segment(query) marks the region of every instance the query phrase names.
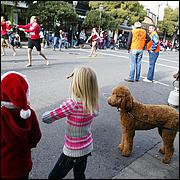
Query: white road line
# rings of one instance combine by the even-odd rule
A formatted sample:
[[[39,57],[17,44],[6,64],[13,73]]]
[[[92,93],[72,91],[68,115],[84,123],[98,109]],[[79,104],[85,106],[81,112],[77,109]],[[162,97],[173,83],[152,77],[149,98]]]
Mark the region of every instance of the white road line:
[[[112,54],[99,52],[97,53],[99,54],[111,56],[118,57],[122,57],[128,59],[129,59],[129,56],[123,56]],[[162,64],[157,62],[156,65],[162,66],[174,69],[178,70],[179,68],[180,67],[176,67]],[[79,51],[89,52],[89,51],[82,49]],[[142,60],[142,62],[149,63],[148,61]]]
[[[180,68],[177,67],[166,65],[159,63],[156,62],[156,65],[158,65],[171,68],[178,70]],[[145,61],[143,60],[143,62],[147,62]]]
[[[163,59],[165,58],[158,57],[158,60],[161,60],[174,63],[178,63],[179,65],[179,62],[171,60]],[[128,53],[122,52],[112,51],[114,52],[120,54],[118,53],[129,55]],[[143,55],[143,59],[145,56],[145,58],[149,58],[149,56],[145,55]]]
[[[179,62],[171,60],[163,59],[165,58],[158,57],[158,60],[161,60],[174,63],[179,63]],[[145,57],[149,58],[149,56],[142,56]]]
[[[169,87],[169,85],[161,82],[159,81],[153,81],[153,83],[159,84]],[[144,80],[146,77],[142,76],[141,76]]]

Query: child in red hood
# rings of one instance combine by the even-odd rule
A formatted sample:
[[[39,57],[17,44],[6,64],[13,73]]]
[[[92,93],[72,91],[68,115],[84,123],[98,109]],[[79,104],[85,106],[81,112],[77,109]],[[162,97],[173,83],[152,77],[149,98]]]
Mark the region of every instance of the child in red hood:
[[[6,73],[1,76],[1,153],[0,157],[1,165],[1,179],[28,179],[29,173],[31,171],[32,167],[31,149],[36,147],[37,143],[39,142],[41,137],[41,133],[36,115],[33,109],[29,105],[28,99],[29,91],[29,84],[26,77],[20,73],[13,71],[11,71]]]

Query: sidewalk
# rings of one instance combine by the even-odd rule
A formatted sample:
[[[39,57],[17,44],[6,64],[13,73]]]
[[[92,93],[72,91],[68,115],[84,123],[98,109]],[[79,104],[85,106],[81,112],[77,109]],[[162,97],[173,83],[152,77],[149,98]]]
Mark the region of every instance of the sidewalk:
[[[176,136],[175,143],[174,141],[175,151],[173,157],[170,164],[168,165],[162,163],[161,160],[162,156],[158,151],[158,150],[161,145],[161,143],[158,144],[150,150],[148,151],[142,156],[128,166],[123,169],[114,177],[111,179],[179,179],[179,131]]]

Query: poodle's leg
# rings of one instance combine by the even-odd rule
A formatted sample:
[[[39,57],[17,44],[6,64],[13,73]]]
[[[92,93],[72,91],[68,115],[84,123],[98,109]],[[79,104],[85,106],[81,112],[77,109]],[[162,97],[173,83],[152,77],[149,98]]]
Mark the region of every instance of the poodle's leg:
[[[160,153],[164,154],[165,153],[164,146],[162,146],[159,150]],[[158,127],[158,130],[159,134],[161,137],[162,139],[162,128]]]
[[[125,133],[123,129],[122,132],[121,142],[118,146],[118,148],[122,151],[123,151],[124,145],[124,139]]]
[[[135,132],[131,130],[132,131],[127,131],[125,136],[124,139],[124,147],[122,153],[123,156],[130,156],[132,151],[133,145],[133,140],[135,133]]]
[[[162,137],[164,144],[164,156],[162,160],[163,163],[168,164],[170,163],[172,157],[174,152],[174,148],[173,146],[174,140],[176,136],[176,133],[178,132],[175,131],[164,129],[162,131]]]

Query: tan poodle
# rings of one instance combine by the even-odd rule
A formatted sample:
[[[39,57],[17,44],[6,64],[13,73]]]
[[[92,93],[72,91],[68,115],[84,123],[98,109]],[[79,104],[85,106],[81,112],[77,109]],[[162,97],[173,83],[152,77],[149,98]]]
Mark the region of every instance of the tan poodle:
[[[118,86],[112,89],[112,95],[108,99],[108,104],[121,110],[120,113],[120,120],[122,129],[122,133],[121,144],[118,145],[119,150],[120,149],[123,156],[130,156],[133,146],[133,138],[135,134],[135,130],[147,130],[152,129],[157,127],[159,133],[162,138],[163,142],[163,146],[161,147],[159,151],[164,154],[162,162],[167,164],[170,163],[172,157],[174,152],[174,148],[173,145],[176,134],[179,129],[179,112],[175,109],[167,105],[159,105],[145,104],[135,101],[128,88],[124,86]]]

